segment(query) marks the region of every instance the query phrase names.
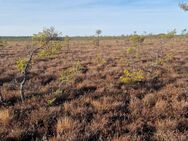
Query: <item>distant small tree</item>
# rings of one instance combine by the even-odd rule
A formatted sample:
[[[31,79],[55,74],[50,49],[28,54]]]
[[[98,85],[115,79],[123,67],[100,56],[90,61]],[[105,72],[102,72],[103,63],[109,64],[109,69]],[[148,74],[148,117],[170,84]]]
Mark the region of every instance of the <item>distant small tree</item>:
[[[145,36],[141,35],[138,35],[134,33],[134,35],[131,35],[129,38],[129,39],[133,44],[133,45],[137,50],[137,55],[136,53],[137,57],[140,57],[140,51],[141,53],[140,49],[141,51],[140,47],[141,48],[143,43],[145,39]]]
[[[102,32],[102,30],[98,29],[97,31],[96,29],[97,38],[96,45],[99,46],[100,44],[100,35]]]
[[[188,11],[188,4],[184,3],[180,3],[179,6],[183,11]]]
[[[173,30],[165,34],[162,34],[158,37],[160,38],[160,42],[161,46],[160,44],[160,50],[158,52],[157,59],[162,56],[163,56],[163,43],[164,45],[166,41],[167,42],[173,38],[175,37],[176,33],[176,29]]]
[[[187,33],[187,29],[183,29],[181,32],[181,35],[186,35]]]
[[[63,42],[64,40],[64,44],[67,48],[69,51],[70,43],[70,39],[72,39],[68,36],[65,36]]]

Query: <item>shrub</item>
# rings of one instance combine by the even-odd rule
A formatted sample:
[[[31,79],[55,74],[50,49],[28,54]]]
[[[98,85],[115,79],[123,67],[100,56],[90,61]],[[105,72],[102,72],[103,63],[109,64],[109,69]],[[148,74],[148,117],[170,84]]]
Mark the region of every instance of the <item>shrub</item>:
[[[96,58],[95,62],[98,64],[104,65],[106,62],[106,61],[103,57],[102,59],[102,55],[101,57],[98,53],[96,56]]]
[[[74,76],[74,73],[72,69],[68,69],[61,72],[60,80],[64,83],[68,83],[71,79],[72,80]]]
[[[135,53],[136,52],[135,56],[139,59],[140,59],[140,53],[141,53],[140,49],[145,39],[145,36],[141,35],[133,34],[135,35],[131,35],[129,38],[129,39],[133,44],[134,48],[130,49],[129,48],[130,52],[134,52],[134,50],[136,50]]]
[[[44,28],[43,31],[38,33],[39,34],[34,34],[32,38],[32,40],[37,42],[41,48],[42,47],[43,47],[47,45],[49,41],[58,40],[60,35],[61,35],[61,33],[54,30],[56,29],[53,27],[49,27],[51,28]]]
[[[129,47],[127,50],[127,54],[131,54],[135,52],[135,47]]]
[[[136,35],[131,35],[129,38],[130,42],[131,41],[136,45],[140,44],[144,42],[145,38],[144,36],[135,34]]]
[[[65,83],[69,83],[78,73],[79,72],[81,67],[80,62],[77,62],[73,67],[62,71],[60,78],[61,82]]]
[[[47,50],[41,50],[40,52],[39,50],[38,56],[39,58],[43,58],[49,56],[49,54]]]
[[[61,45],[59,41],[53,41],[49,42],[49,44],[50,48],[49,48],[42,50],[39,51],[38,56],[40,58],[49,57],[58,53],[61,49]]]
[[[165,39],[172,39],[176,34],[176,29],[175,29],[171,31],[166,34],[164,34],[160,35],[160,38]]]
[[[19,58],[16,62],[16,66],[20,73],[23,73],[27,63],[26,59],[22,58]]]
[[[0,47],[3,47],[4,45],[2,41],[0,41]]]
[[[69,36],[65,36],[64,39],[64,44],[68,49],[70,45],[70,40],[71,40]]]
[[[34,34],[32,38],[32,40],[36,42],[37,45],[38,43],[39,47],[44,47],[48,42],[48,37],[45,33],[39,32],[38,34]]]
[[[3,48],[7,45],[7,41],[4,41],[0,40],[0,48]]]
[[[162,65],[166,63],[171,60],[172,60],[172,57],[173,55],[169,53],[168,53],[163,56],[163,57],[156,59],[155,65]]]
[[[163,34],[159,35],[160,41],[160,49],[159,47],[158,52],[156,60],[160,58],[160,57],[164,55],[163,46],[165,43],[166,42],[170,41],[171,39],[175,37],[176,33],[176,29],[173,30],[165,34]]]
[[[142,81],[144,78],[144,72],[141,70],[136,71],[132,72],[131,72],[128,70],[124,70],[124,73],[122,77],[120,77],[120,81],[123,83],[127,84],[135,82]]]

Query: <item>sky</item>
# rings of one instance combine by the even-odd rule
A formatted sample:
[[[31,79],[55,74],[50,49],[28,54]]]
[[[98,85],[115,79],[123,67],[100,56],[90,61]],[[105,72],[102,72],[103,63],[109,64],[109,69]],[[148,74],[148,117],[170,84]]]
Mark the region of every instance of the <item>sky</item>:
[[[97,29],[101,29],[103,35],[125,35],[130,34],[136,31],[141,34],[145,32],[150,33],[163,33],[172,30],[176,28],[179,32],[185,28],[188,28],[188,13],[181,10],[178,6],[180,0],[0,0],[0,36],[27,36],[31,35],[40,31],[45,27],[53,26],[64,35],[75,36],[81,36],[94,35],[96,30]]]

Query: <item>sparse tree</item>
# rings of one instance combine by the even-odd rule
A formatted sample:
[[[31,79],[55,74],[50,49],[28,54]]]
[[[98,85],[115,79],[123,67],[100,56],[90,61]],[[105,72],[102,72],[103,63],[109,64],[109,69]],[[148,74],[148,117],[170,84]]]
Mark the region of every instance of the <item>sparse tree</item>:
[[[183,29],[181,32],[181,35],[186,35],[187,31],[187,29]]]
[[[24,102],[25,96],[25,84],[28,78],[28,77],[31,67],[34,56],[34,55],[40,51],[49,51],[50,47],[54,47],[54,43],[52,41],[57,39],[59,37],[60,33],[56,32],[54,28],[52,27],[49,28],[45,28],[43,31],[33,35],[33,38],[32,38],[35,43],[36,44],[34,45],[38,47],[33,47],[31,48],[35,48],[30,51],[29,56],[29,58],[27,59],[19,58],[16,63],[17,68],[20,72],[22,75],[22,79],[20,83],[20,94],[22,102]],[[61,44],[55,44],[58,46]]]
[[[174,38],[174,37],[176,34],[176,29],[173,30],[165,34],[162,34],[158,37],[160,37],[160,45],[161,43],[160,48],[158,51],[157,59],[160,59],[158,58],[163,56],[163,46],[165,43],[166,42],[167,42],[173,38]]]
[[[43,33],[46,35],[47,35],[47,36],[51,41],[52,39],[55,40],[59,39],[59,37],[62,33],[55,30],[56,29],[52,26],[49,28],[44,28],[42,32]]]
[[[188,11],[188,4],[184,3],[180,3],[179,6],[183,11]]]
[[[97,31],[96,29],[97,39],[96,44],[99,48],[100,44],[100,35],[102,32],[102,30],[98,29]]]
[[[145,39],[145,36],[141,35],[138,35],[134,33],[134,35],[131,35],[129,38],[129,39],[133,44],[133,45],[137,50],[137,56],[139,59],[141,50],[140,48],[141,48],[143,43]]]
[[[67,48],[67,50],[69,50],[70,44],[70,37],[69,36],[65,36],[63,42],[64,40],[64,44]]]

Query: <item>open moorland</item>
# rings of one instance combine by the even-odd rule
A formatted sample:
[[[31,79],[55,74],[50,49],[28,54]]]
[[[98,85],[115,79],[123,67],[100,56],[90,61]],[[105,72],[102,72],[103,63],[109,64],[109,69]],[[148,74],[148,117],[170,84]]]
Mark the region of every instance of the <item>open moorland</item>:
[[[176,36],[170,39],[162,39],[157,36],[147,36],[140,46],[139,52],[131,48],[133,44],[128,37],[114,38],[101,38],[99,47],[94,44],[92,39],[70,39],[69,46],[66,46],[63,41],[59,41],[61,46],[60,50],[56,53],[50,56],[40,57],[35,53],[25,85],[25,99],[21,102],[20,93],[20,84],[23,78],[16,63],[19,58],[29,58],[28,52],[33,48],[31,41],[6,41],[0,48],[0,141],[39,141],[43,140],[56,141],[125,141],[188,141],[188,45],[188,38],[185,36]],[[135,55],[135,52],[140,53]]]

